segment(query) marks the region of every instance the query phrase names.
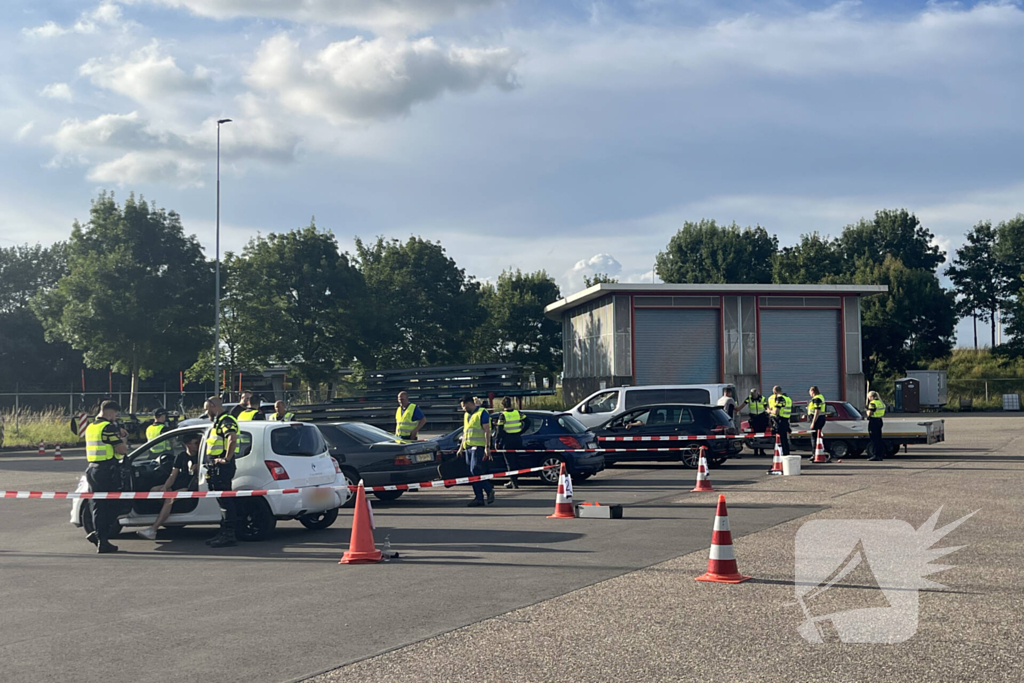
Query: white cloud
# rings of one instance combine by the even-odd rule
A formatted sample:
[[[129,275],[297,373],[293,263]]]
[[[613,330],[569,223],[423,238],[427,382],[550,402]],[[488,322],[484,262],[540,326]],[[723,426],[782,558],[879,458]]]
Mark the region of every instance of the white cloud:
[[[69,102],[73,101],[73,96],[70,87],[67,83],[53,83],[46,86],[40,91],[40,95],[46,98],[63,100]]]
[[[94,34],[102,27],[116,27],[122,24],[122,12],[120,6],[112,2],[104,1],[94,9],[82,13],[74,24],[64,27],[50,21],[36,27],[21,29],[24,36],[36,39],[48,39],[72,33],[79,34]]]
[[[18,129],[14,137],[15,141],[22,141],[30,134],[33,129],[35,125],[35,121],[29,121]]]
[[[84,153],[99,148],[118,151],[133,151],[143,149],[163,149],[174,148],[183,149],[187,146],[182,138],[168,131],[158,131],[151,128],[150,123],[134,111],[128,114],[106,114],[84,122],[77,119],[65,120],[50,140],[58,151],[66,153]]]
[[[585,288],[585,278],[600,273],[614,277],[622,273],[622,264],[610,254],[602,253],[578,261],[563,277],[570,293]]]
[[[167,150],[129,152],[111,161],[96,165],[87,173],[87,179],[94,182],[124,185],[130,183],[166,183],[181,187],[200,186],[204,166],[201,162]]]
[[[471,92],[489,84],[508,91],[516,86],[513,68],[519,57],[508,48],[486,48],[442,47],[432,37],[413,41],[357,38],[334,43],[308,57],[302,54],[299,44],[282,33],[263,42],[247,75],[247,82],[255,88],[275,96],[286,108],[299,113],[322,117],[333,123],[378,120],[408,113],[414,104],[434,99],[446,92]]]
[[[90,78],[95,85],[117,92],[140,102],[177,98],[184,94],[207,93],[211,91],[211,80],[207,71],[201,66],[196,66],[192,74],[188,74],[177,65],[173,57],[161,53],[161,46],[155,38],[150,44],[134,52],[126,59],[113,58],[105,60],[91,59],[79,68],[79,73]]]
[[[367,29],[379,33],[425,29],[440,20],[464,15],[479,9],[497,4],[499,0],[128,0],[132,2],[147,2],[187,9],[197,15],[219,19],[250,17],[281,19],[301,23],[339,25]]]

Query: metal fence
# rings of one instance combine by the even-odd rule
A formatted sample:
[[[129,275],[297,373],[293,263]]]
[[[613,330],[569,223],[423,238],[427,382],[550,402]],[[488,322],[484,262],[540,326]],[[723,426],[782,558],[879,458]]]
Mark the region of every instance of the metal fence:
[[[1024,395],[1024,378],[978,378],[976,379],[950,379],[947,384],[948,406],[952,408],[957,408],[961,405],[961,401],[970,401],[973,407],[1001,407],[1003,394],[1011,394]]]

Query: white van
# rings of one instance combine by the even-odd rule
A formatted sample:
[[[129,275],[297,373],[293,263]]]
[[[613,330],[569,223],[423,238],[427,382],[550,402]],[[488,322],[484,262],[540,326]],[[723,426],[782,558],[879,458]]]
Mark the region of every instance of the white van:
[[[571,409],[571,414],[589,429],[594,428],[613,417],[626,411],[640,406],[665,403],[690,403],[716,405],[725,388],[732,388],[735,398],[735,386],[731,384],[708,384],[706,385],[656,385],[616,387],[598,391],[589,396]]]

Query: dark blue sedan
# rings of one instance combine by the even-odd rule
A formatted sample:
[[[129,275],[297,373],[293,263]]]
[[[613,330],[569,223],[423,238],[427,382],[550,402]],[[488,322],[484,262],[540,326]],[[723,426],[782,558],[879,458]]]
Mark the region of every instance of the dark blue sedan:
[[[570,414],[547,411],[521,411],[524,417],[523,448],[544,450],[540,453],[517,453],[516,469],[520,469],[559,464],[564,461],[574,481],[583,481],[605,468],[604,456],[599,452],[572,452],[581,449],[597,449],[596,437]],[[458,450],[462,432],[462,428],[434,440],[440,445],[443,460],[451,460]],[[493,459],[487,462],[489,474],[509,470],[502,453],[495,453]],[[540,471],[539,475],[542,482],[553,485],[557,484],[560,467]]]

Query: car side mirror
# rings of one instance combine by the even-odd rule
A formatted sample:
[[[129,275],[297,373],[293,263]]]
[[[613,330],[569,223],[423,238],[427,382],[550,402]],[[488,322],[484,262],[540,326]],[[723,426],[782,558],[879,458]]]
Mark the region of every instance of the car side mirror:
[[[580,412],[584,414],[590,413],[590,409],[588,405],[585,404],[580,407]]]

